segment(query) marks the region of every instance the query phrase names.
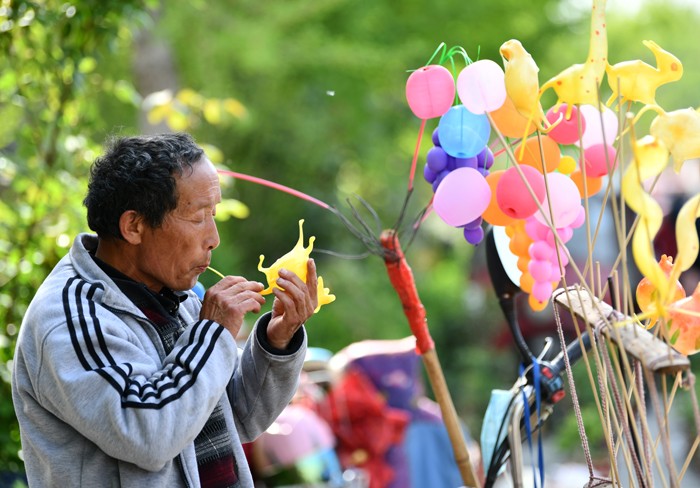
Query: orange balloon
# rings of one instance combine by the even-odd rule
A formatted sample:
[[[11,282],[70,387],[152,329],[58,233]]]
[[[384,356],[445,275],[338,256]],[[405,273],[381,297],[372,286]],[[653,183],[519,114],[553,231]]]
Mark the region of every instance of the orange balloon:
[[[518,257],[517,264],[517,268],[523,273],[524,273],[528,272],[528,268],[530,260],[531,259],[529,255],[525,255],[527,256],[522,256]]]
[[[509,244],[509,248],[513,254],[520,257],[525,256],[529,256],[529,247],[532,242],[531,238],[528,236],[523,227],[522,229],[518,229],[513,235]]]
[[[527,293],[531,293],[533,285],[534,285],[534,279],[531,274],[528,272],[522,274],[520,280],[520,287],[523,291]]]
[[[528,122],[527,118],[520,114],[515,107],[510,97],[506,97],[504,104],[498,109],[489,113],[497,129],[506,137],[517,138],[521,138],[534,132],[536,125],[531,121],[530,126],[527,129],[528,131],[526,135],[525,133]]]
[[[491,197],[489,205],[482,215],[483,220],[492,225],[499,226],[508,226],[515,222],[515,219],[505,214],[498,205],[496,195],[496,188],[499,181],[505,170],[498,170],[492,172],[485,178],[491,190]]]
[[[587,198],[597,193],[601,190],[603,183],[603,177],[586,177],[586,192],[584,192],[583,174],[580,170],[576,170],[569,176],[578,188],[581,195],[585,198]]]
[[[515,148],[514,154],[518,163],[528,165],[533,167],[542,173],[544,168],[546,173],[554,171],[559,165],[561,157],[561,151],[559,145],[548,136],[544,135],[539,137],[535,136],[529,138]],[[544,157],[544,165],[543,162],[543,155]]]

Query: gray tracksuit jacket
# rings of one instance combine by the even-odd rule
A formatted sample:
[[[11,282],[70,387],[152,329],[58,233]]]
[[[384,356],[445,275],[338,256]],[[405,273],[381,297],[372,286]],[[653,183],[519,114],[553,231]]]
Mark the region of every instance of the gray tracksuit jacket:
[[[254,486],[241,443],[255,440],[275,419],[294,395],[306,349],[306,336],[300,349],[289,355],[274,355],[261,346],[253,329],[243,350],[238,348],[232,336],[218,323],[198,319],[200,302],[194,294],[180,306],[180,317],[189,325],[167,356],[154,326],[95,263],[87,251],[96,247],[97,237],[83,233],[77,237],[71,249],[42,284],[27,311],[20,330],[14,362],[12,392],[21,433],[22,447],[30,487],[199,487],[194,441],[219,399],[225,396],[224,409],[243,488]],[[254,327],[267,327],[268,313],[260,318]]]

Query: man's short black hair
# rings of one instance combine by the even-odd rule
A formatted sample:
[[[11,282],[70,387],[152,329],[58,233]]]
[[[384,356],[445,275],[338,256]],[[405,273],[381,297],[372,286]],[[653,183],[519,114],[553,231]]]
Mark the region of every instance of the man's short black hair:
[[[109,141],[105,154],[94,161],[91,170],[87,194],[83,202],[87,209],[87,221],[90,228],[102,238],[112,237],[122,239],[118,221],[125,211],[133,210],[140,214],[153,229],[161,226],[166,214],[177,207],[178,199],[176,188],[176,178],[182,175],[186,168],[191,170],[194,164],[201,160],[204,153],[191,136],[184,133],[170,133],[150,136],[139,136],[116,138]]]

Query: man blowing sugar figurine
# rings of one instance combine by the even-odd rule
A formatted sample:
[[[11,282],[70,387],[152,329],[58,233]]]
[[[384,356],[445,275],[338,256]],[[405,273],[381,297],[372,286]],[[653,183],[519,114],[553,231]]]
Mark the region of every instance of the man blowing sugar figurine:
[[[314,261],[309,259],[306,284],[295,274],[281,269],[271,312],[260,316],[242,351],[237,348],[235,338],[249,313],[258,313],[265,301],[262,284],[239,276],[227,276],[209,289],[201,302],[191,289],[208,266],[219,239],[214,217],[221,195],[216,169],[188,134],[116,138],[92,167],[85,203],[88,223],[96,235],[78,234],[70,250],[41,285],[24,317],[16,350],[12,386],[29,485],[35,487],[110,486],[133,487],[253,487],[253,482],[241,443],[252,441],[273,422],[294,394],[306,352],[306,337],[303,325],[317,307],[317,279]]]

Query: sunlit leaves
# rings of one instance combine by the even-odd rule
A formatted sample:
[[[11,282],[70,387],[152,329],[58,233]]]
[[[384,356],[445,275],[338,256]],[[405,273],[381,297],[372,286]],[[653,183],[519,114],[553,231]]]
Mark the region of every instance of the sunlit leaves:
[[[216,220],[221,221],[227,221],[232,217],[240,219],[244,219],[248,217],[250,213],[249,208],[243,203],[235,199],[223,199],[217,206]]]
[[[124,49],[131,36],[129,27],[135,19],[146,19],[144,0],[75,0],[68,2],[57,0],[32,1],[22,0],[0,0],[0,389],[0,425],[6,426],[0,434],[0,472],[22,470],[18,459],[19,437],[9,392],[10,360],[21,320],[34,293],[47,274],[65,253],[73,237],[85,228],[85,217],[82,205],[89,165],[100,149],[105,129],[104,114],[100,112],[97,100],[103,92],[120,103],[133,107],[139,106],[142,100],[130,82],[112,79],[104,64],[104,54],[113,49]]]
[[[197,127],[203,120],[212,125],[221,125],[246,116],[246,110],[240,102],[231,98],[224,99],[214,98],[207,98],[191,89],[183,89],[174,94],[171,90],[164,90],[150,94],[143,100],[142,108],[146,111],[149,123],[155,125],[165,122],[174,131],[192,130]]]

